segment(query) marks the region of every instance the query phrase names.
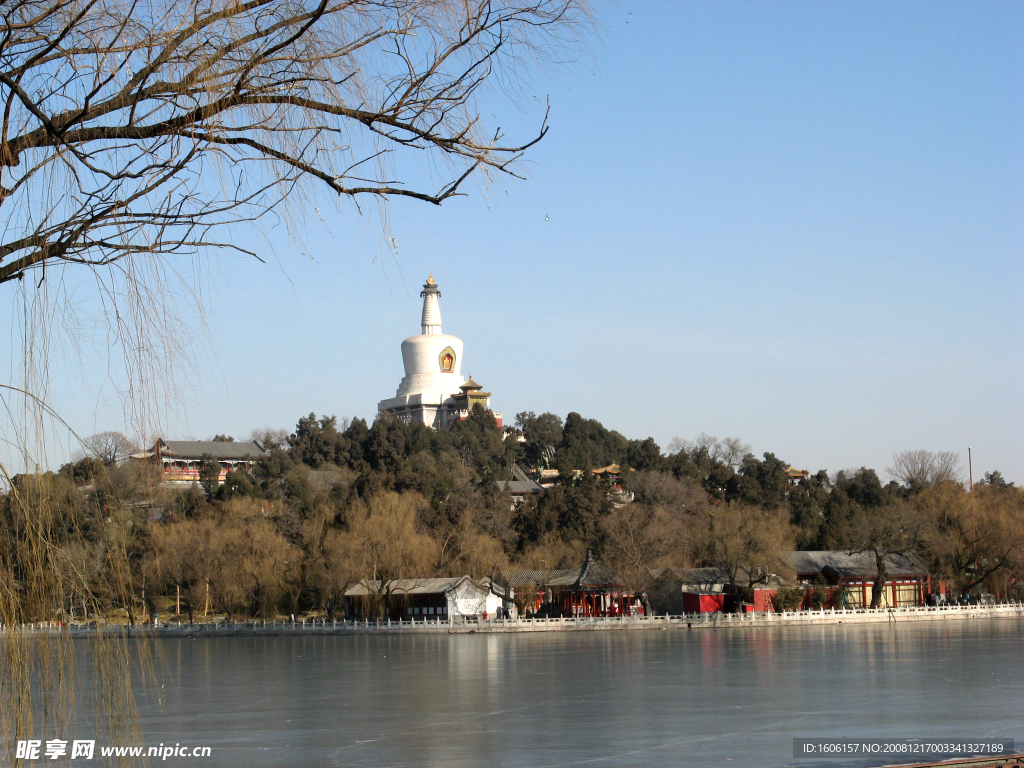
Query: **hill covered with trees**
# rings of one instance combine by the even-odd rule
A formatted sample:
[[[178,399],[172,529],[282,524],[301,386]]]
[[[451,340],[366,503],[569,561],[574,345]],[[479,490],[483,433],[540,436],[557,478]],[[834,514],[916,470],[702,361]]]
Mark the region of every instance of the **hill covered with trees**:
[[[651,439],[629,439],[580,414],[519,413],[515,426],[500,430],[491,415],[480,408],[444,433],[383,416],[370,423],[310,415],[299,419],[294,432],[253,431],[269,450],[251,473],[230,472],[221,486],[212,471],[201,485],[182,490],[162,486],[153,466],[108,450],[66,465],[57,472],[18,476],[0,502],[0,535],[6,543],[3,567],[14,575],[24,596],[25,620],[106,615],[117,608],[133,621],[174,599],[189,619],[200,613],[263,617],[306,612],[337,616],[346,587],[356,581],[451,575],[494,576],[508,566],[551,569],[578,566],[588,550],[622,575],[629,587],[643,593],[659,566],[715,566],[729,572],[741,590],[783,569],[777,554],[788,549],[840,549],[884,553],[917,551],[937,574],[965,591],[984,585],[1003,596],[1020,597],[1024,550],[1024,493],[993,471],[971,491],[958,482],[948,455],[914,452],[897,456],[889,472],[900,479],[883,485],[874,469],[814,473],[794,482],[787,463],[769,452],[756,458],[739,439],[676,441],[666,453]],[[55,546],[48,565],[64,574],[68,585],[62,605],[56,606],[29,565],[36,561],[17,546],[25,525],[45,526]],[[559,470],[555,485],[516,504],[496,481],[511,479],[514,467]],[[612,493],[589,469],[619,464],[625,493]]]

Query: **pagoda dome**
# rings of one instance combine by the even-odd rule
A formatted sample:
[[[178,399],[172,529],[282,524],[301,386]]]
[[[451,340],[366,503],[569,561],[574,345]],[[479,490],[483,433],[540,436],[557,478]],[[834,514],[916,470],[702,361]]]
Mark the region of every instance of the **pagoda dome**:
[[[438,300],[440,296],[438,286],[430,275],[421,294],[424,300],[420,334],[412,336],[403,341],[401,346],[405,375],[398,388],[396,396],[426,393],[449,395],[458,393],[465,379],[460,375],[464,343],[458,337],[442,333],[441,316]]]
[[[461,339],[443,333],[439,303],[440,291],[431,274],[427,280],[420,295],[423,299],[423,305],[420,334],[405,339],[401,345],[405,374],[394,397],[378,402],[378,412],[398,419],[407,424],[421,424],[436,429],[445,429],[467,418],[476,404],[488,409],[490,393],[482,391],[482,386],[470,378],[467,382],[461,374],[463,343]],[[501,413],[492,413],[498,428],[502,426]]]

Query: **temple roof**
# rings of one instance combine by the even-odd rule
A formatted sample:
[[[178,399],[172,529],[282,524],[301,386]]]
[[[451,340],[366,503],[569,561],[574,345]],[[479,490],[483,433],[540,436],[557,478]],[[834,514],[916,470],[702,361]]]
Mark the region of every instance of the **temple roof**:
[[[439,578],[400,579],[392,580],[388,585],[388,591],[392,594],[411,595],[444,594],[467,582],[481,591],[488,591],[488,585],[477,581],[468,576]],[[371,595],[370,586],[373,586],[372,594],[378,593],[381,589],[381,582],[364,580],[349,587],[345,593],[346,597]]]
[[[624,586],[621,577],[613,571],[597,562],[589,551],[587,557],[581,566],[571,569],[527,569],[501,572],[499,580],[512,587],[619,587]]]
[[[159,448],[159,453],[164,456],[188,458],[198,458],[205,454],[217,459],[258,459],[266,453],[259,445],[253,442],[217,441],[178,441],[161,439],[157,441],[155,448]]]
[[[874,554],[870,552],[826,551],[793,551],[780,554],[781,559],[800,575],[829,571],[840,577],[863,578],[872,578],[876,576],[877,570]],[[886,567],[889,577],[914,576],[927,575],[928,567],[916,553],[910,552],[905,554],[890,553],[885,558]]]
[[[538,493],[544,490],[539,484],[532,480],[528,479],[526,480],[499,480],[495,481],[500,490],[508,491],[514,494],[521,493]]]

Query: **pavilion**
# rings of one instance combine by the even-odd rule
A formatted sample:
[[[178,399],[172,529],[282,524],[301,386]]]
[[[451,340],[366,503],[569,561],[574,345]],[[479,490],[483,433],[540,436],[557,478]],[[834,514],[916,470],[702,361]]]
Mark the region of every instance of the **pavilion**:
[[[497,580],[506,586],[509,598],[513,599],[521,615],[545,615],[555,617],[629,616],[644,613],[641,597],[627,587],[620,576],[594,559],[592,553],[588,551],[586,559],[579,567],[571,569],[540,569],[503,571]]]

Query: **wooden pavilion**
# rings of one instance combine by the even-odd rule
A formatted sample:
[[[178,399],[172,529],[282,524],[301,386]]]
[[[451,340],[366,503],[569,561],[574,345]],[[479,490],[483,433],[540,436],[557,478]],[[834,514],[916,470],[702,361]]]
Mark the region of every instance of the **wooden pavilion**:
[[[598,617],[638,615],[644,613],[641,596],[627,588],[620,576],[594,559],[590,551],[585,560],[579,567],[571,569],[540,569],[503,571],[498,580],[505,586],[507,597],[514,601],[521,615],[560,617]]]

